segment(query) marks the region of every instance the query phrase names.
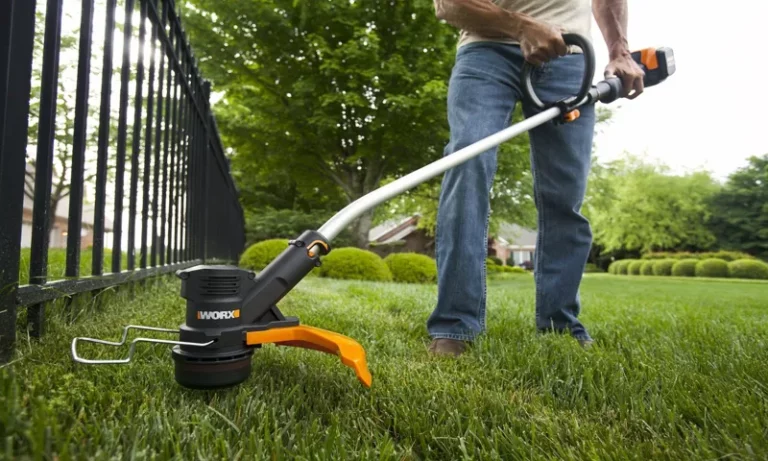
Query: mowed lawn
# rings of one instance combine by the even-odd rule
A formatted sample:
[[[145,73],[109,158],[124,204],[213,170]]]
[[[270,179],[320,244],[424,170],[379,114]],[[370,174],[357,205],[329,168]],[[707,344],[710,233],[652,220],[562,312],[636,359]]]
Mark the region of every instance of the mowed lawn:
[[[117,340],[124,324],[175,327],[184,320],[184,302],[178,295],[179,281],[168,277],[157,287],[112,295],[110,301],[81,309],[73,323],[52,312],[49,334],[39,343],[22,336],[17,360],[0,371],[0,459],[403,459],[766,459],[768,455],[768,283],[756,282],[589,275],[582,286],[583,318],[597,342],[586,352],[568,337],[533,334],[533,278],[523,275],[489,283],[488,335],[460,360],[428,358],[425,322],[435,300],[435,287],[305,279],[281,305],[285,313],[299,316],[305,324],[331,329],[353,337],[366,348],[373,377],[372,389],[362,387],[352,372],[335,357],[317,352],[270,346],[254,354],[252,377],[239,387],[216,391],[190,391],[175,384],[169,348],[162,346],[141,346],[133,364],[98,366],[74,365],[68,352],[72,338],[81,334]],[[128,350],[85,348],[88,357],[110,357]]]

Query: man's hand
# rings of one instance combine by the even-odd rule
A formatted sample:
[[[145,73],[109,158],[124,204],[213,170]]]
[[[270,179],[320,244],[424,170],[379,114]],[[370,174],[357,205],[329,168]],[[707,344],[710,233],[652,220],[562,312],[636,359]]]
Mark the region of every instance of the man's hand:
[[[644,73],[637,63],[632,58],[628,47],[627,36],[628,9],[627,0],[593,0],[592,5],[594,17],[600,29],[608,47],[610,61],[604,73],[605,78],[618,77],[622,80],[623,92],[622,96],[632,100],[643,92],[643,81]],[[630,94],[634,89],[634,93]]]
[[[563,30],[545,23],[531,19],[523,24],[520,29],[521,35],[519,40],[522,52],[526,60],[537,67],[550,60],[567,54],[568,49],[562,37]]]
[[[638,64],[634,60],[629,53],[624,53],[611,59],[605,70],[604,74],[605,78],[619,77],[622,81],[623,93],[621,96],[629,99],[633,99],[643,93],[644,87],[643,79],[645,74]]]
[[[549,60],[567,54],[567,48],[562,37],[563,30],[536,20],[528,15],[514,11],[505,10],[489,0],[434,0],[436,16],[454,26],[485,37],[511,38],[520,42],[522,51],[525,57],[531,64],[540,65]]]

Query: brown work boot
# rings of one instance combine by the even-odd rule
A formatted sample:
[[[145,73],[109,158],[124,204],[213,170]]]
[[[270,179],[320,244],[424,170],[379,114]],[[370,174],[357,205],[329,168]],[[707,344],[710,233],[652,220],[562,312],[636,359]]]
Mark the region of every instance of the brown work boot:
[[[468,343],[464,341],[444,338],[433,339],[428,349],[428,352],[433,355],[450,355],[457,357],[464,353],[468,347]]]

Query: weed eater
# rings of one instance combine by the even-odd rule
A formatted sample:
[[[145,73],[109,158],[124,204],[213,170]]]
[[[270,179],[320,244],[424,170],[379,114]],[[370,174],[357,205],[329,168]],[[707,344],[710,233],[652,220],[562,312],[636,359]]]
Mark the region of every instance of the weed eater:
[[[579,106],[598,102],[611,103],[622,95],[622,81],[618,78],[611,78],[592,85],[595,65],[594,53],[589,41],[579,35],[564,34],[565,43],[582,49],[586,69],[578,95],[553,102],[543,102],[536,96],[531,80],[532,66],[526,63],[523,70],[524,96],[541,110],[537,114],[460,150],[423,167],[356,200],[335,215],[318,230],[308,230],[290,242],[286,249],[258,274],[232,266],[200,265],[176,272],[181,281],[181,296],[186,299],[186,321],[178,330],[130,325],[124,328],[121,341],[115,342],[86,338],[75,338],[70,348],[75,362],[90,364],[130,362],[138,342],[151,342],[173,345],[172,356],[175,362],[175,380],[183,386],[198,389],[215,388],[236,385],[247,379],[251,371],[251,359],[255,350],[266,344],[300,347],[338,355],[343,363],[354,370],[359,380],[368,388],[371,384],[371,375],[367,367],[365,351],[356,341],[340,334],[300,324],[297,318],[284,316],[276,304],[314,268],[322,263],[320,257],[331,252],[330,242],[357,217],[376,206],[518,135],[550,121],[567,123],[579,117]],[[87,360],[77,354],[77,340],[116,346],[125,344],[130,329],[138,329],[178,334],[178,340],[136,338],[131,343],[128,358],[115,360]],[[663,81],[676,70],[673,53],[669,48],[643,49],[631,55],[645,71],[644,86],[650,87]]]

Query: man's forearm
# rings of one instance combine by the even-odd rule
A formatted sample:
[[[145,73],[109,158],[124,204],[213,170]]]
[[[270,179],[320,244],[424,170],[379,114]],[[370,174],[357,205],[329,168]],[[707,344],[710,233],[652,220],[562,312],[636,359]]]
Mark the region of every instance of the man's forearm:
[[[593,0],[593,14],[608,47],[610,59],[614,59],[623,55],[627,55],[630,53],[628,44],[627,33],[628,13],[627,0]]]
[[[493,38],[509,38],[517,40],[521,38],[521,30],[528,23],[530,18],[525,14],[507,11],[496,5],[489,0],[434,0],[435,9],[437,17],[456,27],[478,35]]]

